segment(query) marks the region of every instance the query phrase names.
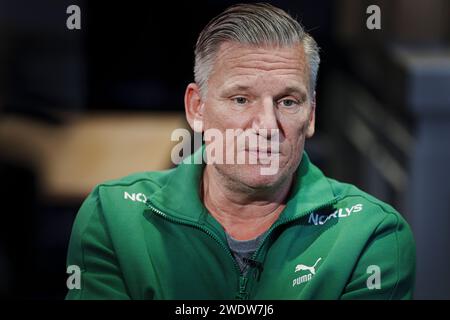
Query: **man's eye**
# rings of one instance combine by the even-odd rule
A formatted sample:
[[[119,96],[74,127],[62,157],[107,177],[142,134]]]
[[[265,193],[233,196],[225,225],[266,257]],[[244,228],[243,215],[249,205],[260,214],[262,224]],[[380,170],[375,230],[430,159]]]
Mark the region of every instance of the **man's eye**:
[[[246,104],[248,102],[247,98],[243,97],[236,97],[232,99],[238,104]]]
[[[289,108],[294,107],[298,105],[297,101],[290,99],[285,99],[280,102],[283,107],[287,107]]]

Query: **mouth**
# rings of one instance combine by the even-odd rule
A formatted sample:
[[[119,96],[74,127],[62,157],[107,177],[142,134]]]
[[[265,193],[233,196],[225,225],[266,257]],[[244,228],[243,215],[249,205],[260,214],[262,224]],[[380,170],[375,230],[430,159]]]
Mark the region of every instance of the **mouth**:
[[[245,151],[249,153],[257,154],[260,156],[269,156],[276,155],[280,154],[280,152],[275,150],[273,150],[270,148],[266,148],[262,149],[258,148],[248,148],[243,151]]]

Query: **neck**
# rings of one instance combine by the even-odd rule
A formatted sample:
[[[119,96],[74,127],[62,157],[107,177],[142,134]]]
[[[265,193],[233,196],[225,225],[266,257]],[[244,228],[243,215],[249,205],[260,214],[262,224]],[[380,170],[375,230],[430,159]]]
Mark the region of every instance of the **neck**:
[[[246,186],[238,186],[235,182],[231,181],[218,172],[213,166],[207,165],[204,172],[202,193],[204,204],[213,217],[222,225],[227,233],[237,240],[247,240],[255,238],[259,235],[268,230],[277,219],[285,207],[285,200],[289,192],[292,181],[292,176],[286,181],[270,188],[256,189]]]

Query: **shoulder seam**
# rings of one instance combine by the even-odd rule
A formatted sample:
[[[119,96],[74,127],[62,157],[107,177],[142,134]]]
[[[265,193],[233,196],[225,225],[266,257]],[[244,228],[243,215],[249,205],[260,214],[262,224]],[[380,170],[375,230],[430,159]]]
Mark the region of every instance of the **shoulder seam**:
[[[399,276],[399,269],[400,265],[399,258],[400,257],[399,250],[398,232],[398,228],[400,221],[400,220],[397,214],[388,211],[385,216],[380,222],[377,226],[372,234],[376,234],[380,227],[389,217],[393,216],[395,220],[395,226],[394,233],[395,237],[396,253],[396,281],[394,286],[393,287],[388,300],[392,300],[394,294],[397,289],[400,277]]]
[[[397,264],[396,271],[396,281],[395,285],[392,290],[389,300],[392,300],[395,292],[396,292],[400,279],[400,251],[399,253],[400,248],[398,236],[399,218],[396,216],[395,215],[396,221],[395,231],[396,247],[397,261],[396,266]]]
[[[81,258],[83,266],[81,272],[84,273],[87,271],[85,260],[85,253],[84,236],[94,216],[95,212],[94,210],[90,210],[90,215],[88,221],[81,232],[80,233],[80,238]],[[83,293],[86,291],[84,290],[85,286],[83,282],[82,283],[80,290],[80,299],[83,299]],[[98,206],[100,200],[98,196],[96,196],[95,199],[95,206]],[[84,279],[84,277],[81,278]]]
[[[81,257],[82,259],[84,273],[87,271],[85,260],[85,253],[84,236],[88,229],[95,214],[97,213],[99,221],[103,228],[106,236],[111,247],[111,250],[115,260],[119,264],[113,242],[105,220],[105,218],[101,210],[92,211],[88,222],[85,227],[80,234]],[[98,195],[95,199],[95,205],[101,207],[101,200]],[[80,289],[80,298],[81,300],[84,292],[84,285],[82,285]],[[124,282],[124,286],[126,290],[126,294],[130,297],[128,285]],[[121,268],[119,268],[122,275],[122,280],[124,279]]]

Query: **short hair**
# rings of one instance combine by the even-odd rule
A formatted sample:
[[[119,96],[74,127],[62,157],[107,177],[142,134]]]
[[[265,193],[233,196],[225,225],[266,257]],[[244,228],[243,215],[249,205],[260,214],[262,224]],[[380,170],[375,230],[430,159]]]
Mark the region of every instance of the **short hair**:
[[[259,46],[271,45],[284,46],[291,46],[297,44],[302,44],[304,49],[309,69],[310,93],[312,94],[315,89],[320,61],[319,48],[316,42],[303,28],[299,22],[283,10],[266,3],[257,3],[255,4],[241,4],[233,5],[211,20],[201,32],[196,43],[195,50],[195,63],[194,70],[195,82],[199,85],[201,94],[206,95],[208,79],[212,70],[217,53],[221,44],[227,42],[234,42]]]

